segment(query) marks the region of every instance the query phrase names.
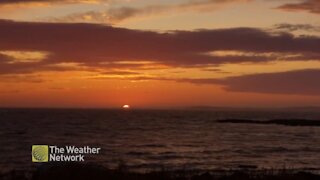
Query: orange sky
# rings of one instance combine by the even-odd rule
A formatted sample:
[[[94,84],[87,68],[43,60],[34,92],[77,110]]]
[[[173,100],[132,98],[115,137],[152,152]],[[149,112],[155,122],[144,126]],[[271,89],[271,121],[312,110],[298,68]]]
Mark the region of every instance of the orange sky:
[[[172,1],[140,0],[54,0],[44,1],[0,0],[0,107],[97,107],[116,108],[126,104],[139,108],[161,108],[203,106],[260,107],[315,106],[320,106],[320,20],[320,3],[316,0],[278,1],[256,0],[193,0],[189,1],[183,0]]]

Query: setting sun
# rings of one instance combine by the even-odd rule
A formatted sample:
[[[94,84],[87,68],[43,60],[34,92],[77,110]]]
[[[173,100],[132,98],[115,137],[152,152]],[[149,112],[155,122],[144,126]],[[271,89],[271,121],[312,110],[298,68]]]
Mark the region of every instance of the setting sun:
[[[320,179],[320,82],[320,0],[21,0],[0,0],[0,180],[87,179],[149,180],[208,179],[229,180],[246,179],[255,180]]]

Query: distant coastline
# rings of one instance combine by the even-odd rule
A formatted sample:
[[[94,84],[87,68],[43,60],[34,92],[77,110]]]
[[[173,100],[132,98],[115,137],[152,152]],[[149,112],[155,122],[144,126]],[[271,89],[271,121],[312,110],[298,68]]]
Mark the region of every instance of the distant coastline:
[[[218,120],[219,123],[234,123],[239,124],[237,123],[248,124],[265,124],[263,125],[271,124],[277,125],[296,126],[320,126],[320,120],[301,119],[278,119],[266,120],[262,121],[258,120],[238,119],[228,119],[224,120]]]

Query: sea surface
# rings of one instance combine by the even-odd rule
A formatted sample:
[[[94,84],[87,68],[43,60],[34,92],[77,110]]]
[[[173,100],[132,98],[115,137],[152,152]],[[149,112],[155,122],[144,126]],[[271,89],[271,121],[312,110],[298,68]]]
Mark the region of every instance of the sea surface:
[[[115,168],[120,164],[124,164],[132,170],[155,170],[160,168],[173,169],[195,169],[199,170],[222,169],[232,169],[247,166],[261,168],[283,168],[320,169],[320,126],[291,126],[271,124],[244,124],[218,123],[217,120],[230,119],[234,118],[239,119],[267,120],[274,119],[301,119],[320,120],[320,112],[305,110],[198,110],[122,110],[100,109],[0,109],[0,171],[15,169],[23,170],[36,168],[39,164],[31,162],[31,145],[36,144],[45,144],[61,146],[67,145],[101,147],[101,154],[86,157],[87,162],[97,163],[110,168]]]

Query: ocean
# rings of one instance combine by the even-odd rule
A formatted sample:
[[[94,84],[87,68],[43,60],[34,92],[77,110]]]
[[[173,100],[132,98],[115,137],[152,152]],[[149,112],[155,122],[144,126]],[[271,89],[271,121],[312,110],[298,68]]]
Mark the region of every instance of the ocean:
[[[230,169],[245,167],[268,168],[291,168],[320,170],[320,126],[293,126],[273,124],[221,123],[217,120],[234,119],[247,119],[261,121],[273,119],[295,119],[320,120],[320,111],[308,110],[238,110],[234,109],[226,110],[221,109],[153,110],[73,109],[0,109],[0,171],[13,170],[28,170],[36,168],[40,163],[31,163],[31,146],[35,144],[44,144],[61,146],[70,145],[80,147],[89,146],[102,148],[100,154],[90,156],[85,160],[89,163],[95,163],[111,168],[116,168],[121,164],[132,170],[142,171],[162,169],[190,169],[197,170]]]

